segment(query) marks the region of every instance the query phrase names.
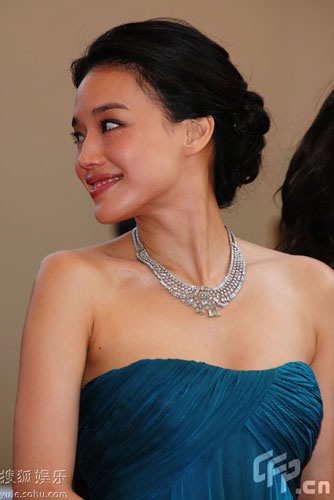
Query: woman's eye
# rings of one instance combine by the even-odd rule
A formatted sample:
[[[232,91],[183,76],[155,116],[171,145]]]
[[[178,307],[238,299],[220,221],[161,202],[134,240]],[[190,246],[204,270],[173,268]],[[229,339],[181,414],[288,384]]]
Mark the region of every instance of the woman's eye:
[[[84,138],[82,134],[78,132],[71,132],[71,135],[75,144],[79,144],[79,143],[83,142]]]
[[[101,123],[102,127],[102,131],[103,133],[107,131],[111,130],[120,126],[120,123],[117,122],[112,120],[103,120]]]

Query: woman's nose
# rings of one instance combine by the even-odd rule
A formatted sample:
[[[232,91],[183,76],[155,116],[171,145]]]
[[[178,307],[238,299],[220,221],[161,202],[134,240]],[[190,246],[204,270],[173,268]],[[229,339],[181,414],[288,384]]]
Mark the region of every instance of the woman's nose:
[[[102,165],[105,161],[102,148],[98,140],[91,138],[87,136],[83,142],[79,151],[77,159],[78,164],[83,168],[88,168],[95,165]]]

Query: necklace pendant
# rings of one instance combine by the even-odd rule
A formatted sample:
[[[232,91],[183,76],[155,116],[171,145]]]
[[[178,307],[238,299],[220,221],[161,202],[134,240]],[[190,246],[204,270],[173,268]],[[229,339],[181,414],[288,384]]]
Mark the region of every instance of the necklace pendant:
[[[214,309],[208,309],[208,313],[209,317],[220,316],[220,313],[217,308],[216,309],[212,310]]]
[[[201,304],[205,305],[209,302],[211,298],[210,296],[209,287],[202,285],[203,286],[199,286],[194,295],[194,296]]]
[[[196,311],[203,315],[206,309],[209,317],[217,317],[221,315],[217,308],[214,299],[214,289],[211,288],[205,285],[201,285],[203,286],[199,286],[194,295],[194,299],[197,306]]]

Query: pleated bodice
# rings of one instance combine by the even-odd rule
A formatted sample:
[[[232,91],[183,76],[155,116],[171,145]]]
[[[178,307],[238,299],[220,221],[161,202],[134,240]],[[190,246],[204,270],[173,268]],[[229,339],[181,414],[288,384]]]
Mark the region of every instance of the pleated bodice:
[[[72,486],[75,492],[86,500],[232,500],[297,499],[301,472],[310,457],[318,435],[323,413],[320,390],[311,366],[301,361],[292,361],[271,369],[259,370],[234,370],[196,361],[173,358],[145,358],[118,369],[111,370],[93,379],[81,388],[77,453]]]

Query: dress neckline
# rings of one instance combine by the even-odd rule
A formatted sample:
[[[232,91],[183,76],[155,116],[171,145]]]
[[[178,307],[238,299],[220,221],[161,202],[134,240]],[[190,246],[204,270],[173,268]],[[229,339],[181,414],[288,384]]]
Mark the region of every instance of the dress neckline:
[[[280,370],[290,365],[294,365],[299,364],[310,369],[316,379],[312,366],[305,362],[300,360],[289,361],[274,367],[263,369],[237,369],[227,368],[202,361],[190,360],[179,358],[142,358],[118,368],[113,368],[95,377],[89,381],[81,388],[80,393],[82,393],[88,388],[94,385],[98,380],[102,379],[111,374],[114,373],[128,370],[140,364],[150,362],[170,362],[170,361],[203,366],[212,369],[219,370],[224,372],[245,373],[249,373],[253,372],[258,373],[262,373]]]

